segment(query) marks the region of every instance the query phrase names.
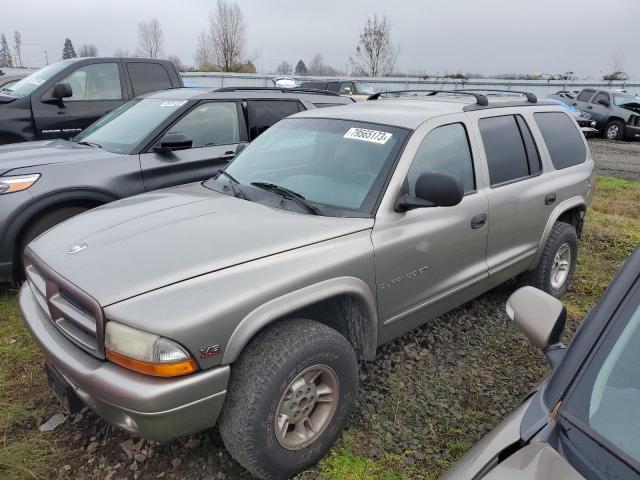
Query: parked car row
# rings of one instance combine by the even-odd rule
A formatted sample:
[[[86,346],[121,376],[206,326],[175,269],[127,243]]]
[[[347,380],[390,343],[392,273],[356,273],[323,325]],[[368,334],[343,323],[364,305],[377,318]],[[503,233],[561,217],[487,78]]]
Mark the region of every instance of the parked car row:
[[[211,91],[176,88],[142,96],[114,110],[70,141],[59,140],[8,145],[0,149],[0,189],[9,257],[4,259],[4,279],[16,274],[21,260],[26,277],[18,298],[25,322],[45,356],[49,383],[69,411],[87,405],[108,422],[140,437],[165,441],[217,425],[233,457],[260,479],[288,478],[319,461],[338,438],[356,402],[358,360],[373,360],[380,345],[516,276],[556,298],[566,293],[574,271],[583,221],[593,193],[594,169],[588,146],[573,118],[561,106],[538,101],[534,96],[472,91],[374,94],[366,103],[319,91],[267,89]],[[65,210],[49,207],[30,217],[42,200],[62,199]],[[96,195],[78,203],[71,193]],[[320,109],[315,106],[346,102],[350,104]],[[11,226],[14,219],[22,217],[21,228]],[[53,229],[46,228],[72,215]]]
[[[595,127],[602,133],[605,138],[612,140],[635,140],[640,139],[640,96],[632,94],[622,90],[585,88],[576,95],[570,95],[565,92],[559,92],[549,97],[549,98],[558,100],[579,110],[589,115],[591,120],[595,121]]]

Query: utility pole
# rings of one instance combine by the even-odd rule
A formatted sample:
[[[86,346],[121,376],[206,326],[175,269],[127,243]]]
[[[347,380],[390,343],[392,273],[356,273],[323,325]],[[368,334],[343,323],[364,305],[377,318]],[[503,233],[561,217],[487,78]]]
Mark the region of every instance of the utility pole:
[[[45,56],[45,60],[47,66],[48,64],[48,52],[49,51],[45,50],[43,52]]]

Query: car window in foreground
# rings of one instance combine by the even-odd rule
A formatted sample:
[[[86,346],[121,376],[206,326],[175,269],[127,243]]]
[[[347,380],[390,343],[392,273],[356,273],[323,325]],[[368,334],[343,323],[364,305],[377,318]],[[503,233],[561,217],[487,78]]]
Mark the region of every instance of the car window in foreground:
[[[638,372],[640,365],[640,295],[636,286],[635,291],[595,352],[570,393],[563,410],[570,416],[569,420],[588,435],[595,438],[598,444],[602,444],[616,456],[617,451],[622,452],[630,462],[640,465],[640,376]]]
[[[107,150],[115,153],[130,154],[141,141],[168,118],[181,109],[188,102],[184,100],[173,100],[150,98],[139,100],[134,100],[125,104],[103,117],[76,136],[75,140],[96,144]]]
[[[405,129],[366,123],[330,119],[303,118],[284,120],[268,130],[246,148],[228,167],[227,171],[243,185],[250,185],[255,182],[266,182],[285,187],[305,197],[307,201],[320,206],[325,214],[337,216],[370,216],[373,212],[389,173],[408,133]]]
[[[239,142],[239,126],[238,109],[235,102],[208,102],[196,107],[175,123],[169,132],[179,132],[188,134],[193,140],[192,148],[217,145],[234,144]]]

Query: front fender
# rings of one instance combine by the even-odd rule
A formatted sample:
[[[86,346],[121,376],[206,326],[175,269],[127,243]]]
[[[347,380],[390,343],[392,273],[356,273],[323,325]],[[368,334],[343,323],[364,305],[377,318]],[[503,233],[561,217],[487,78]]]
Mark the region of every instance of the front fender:
[[[233,332],[225,350],[222,362],[223,366],[234,362],[251,339],[262,329],[279,318],[304,307],[340,295],[348,295],[358,298],[366,308],[370,334],[366,337],[364,352],[367,358],[374,357],[377,344],[378,320],[375,299],[368,285],[360,279],[353,277],[340,277],[310,285],[272,300],[260,306],[252,311],[241,321]]]

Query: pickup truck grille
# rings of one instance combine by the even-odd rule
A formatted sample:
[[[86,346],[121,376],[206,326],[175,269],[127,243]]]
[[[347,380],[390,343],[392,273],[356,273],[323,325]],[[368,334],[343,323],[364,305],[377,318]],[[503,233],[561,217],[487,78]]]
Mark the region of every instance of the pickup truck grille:
[[[25,259],[25,269],[28,284],[38,303],[46,315],[59,331],[75,344],[92,355],[104,359],[103,340],[103,327],[102,312],[98,303],[88,295],[81,291],[31,256],[27,255]]]

